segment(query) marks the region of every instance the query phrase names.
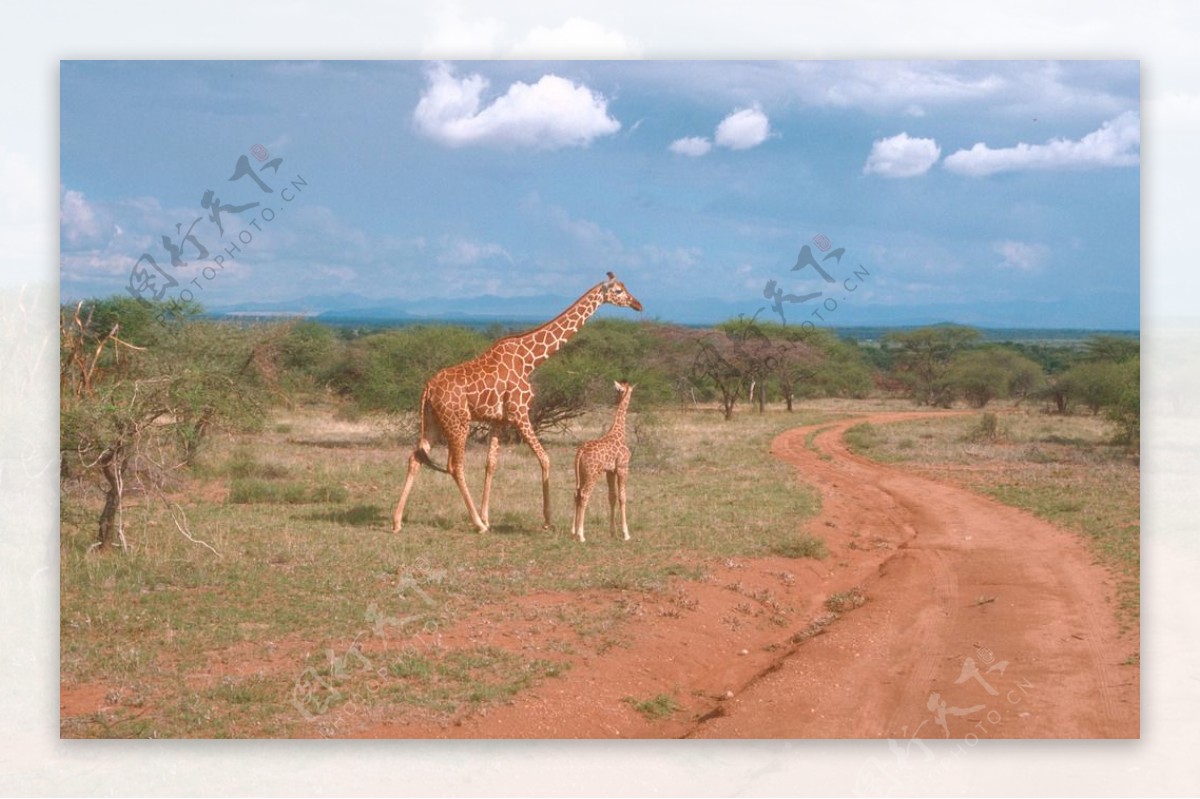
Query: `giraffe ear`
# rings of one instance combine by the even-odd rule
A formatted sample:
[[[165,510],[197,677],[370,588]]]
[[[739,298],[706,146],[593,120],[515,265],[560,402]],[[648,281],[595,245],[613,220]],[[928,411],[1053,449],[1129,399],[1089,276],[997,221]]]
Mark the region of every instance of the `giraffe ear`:
[[[618,381],[614,381],[614,385],[615,389],[619,392],[623,392],[624,388],[622,384]]]

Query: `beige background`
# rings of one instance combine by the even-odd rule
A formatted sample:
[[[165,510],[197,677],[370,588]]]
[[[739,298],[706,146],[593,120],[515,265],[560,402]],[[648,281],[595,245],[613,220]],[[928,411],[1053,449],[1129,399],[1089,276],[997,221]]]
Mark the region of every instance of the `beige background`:
[[[879,2],[729,3],[659,2],[486,3],[267,2],[211,0],[172,7],[121,0],[104,4],[79,2],[5,3],[0,30],[4,102],[0,104],[0,286],[0,409],[0,790],[1,794],[304,795],[852,795],[863,790],[902,795],[1196,795],[1200,787],[1200,531],[1197,484],[1200,429],[1199,191],[1200,157],[1200,6],[1179,2],[1143,2],[1137,13],[1113,2]],[[986,742],[962,751],[954,741],[931,761],[900,768],[885,742],[164,742],[58,741],[58,598],[56,348],[59,58],[449,58],[508,57],[783,58],[1121,58],[1142,60],[1144,430],[1143,449],[1143,739],[1139,742]]]

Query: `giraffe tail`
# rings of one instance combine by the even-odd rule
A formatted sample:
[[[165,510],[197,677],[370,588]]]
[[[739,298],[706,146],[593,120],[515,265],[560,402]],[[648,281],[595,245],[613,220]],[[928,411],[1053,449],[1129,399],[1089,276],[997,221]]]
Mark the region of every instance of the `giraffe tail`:
[[[427,426],[432,427],[436,426],[437,422],[428,403],[428,391],[423,391],[420,402],[420,431],[418,444],[413,453],[418,462],[434,470],[449,475],[448,469],[433,462],[430,456],[431,443],[427,434]]]

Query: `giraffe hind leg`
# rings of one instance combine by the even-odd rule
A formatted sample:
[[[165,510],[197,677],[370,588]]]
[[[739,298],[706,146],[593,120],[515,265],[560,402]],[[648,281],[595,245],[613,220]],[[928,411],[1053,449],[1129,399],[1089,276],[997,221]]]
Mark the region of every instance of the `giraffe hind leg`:
[[[413,485],[422,465],[422,460],[418,454],[419,448],[410,455],[405,481],[400,498],[393,515],[393,524],[392,533],[401,532],[404,512]]]
[[[465,479],[465,454],[467,431],[465,427],[461,433],[457,432],[448,442],[449,448],[448,469],[460,491],[469,513],[472,522],[480,533],[488,532],[488,525],[480,516],[474,503]]]

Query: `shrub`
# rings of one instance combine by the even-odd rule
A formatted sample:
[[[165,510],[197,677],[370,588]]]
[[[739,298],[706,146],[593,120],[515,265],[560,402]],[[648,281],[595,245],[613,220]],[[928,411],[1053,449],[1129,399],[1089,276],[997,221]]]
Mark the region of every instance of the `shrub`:
[[[883,440],[883,434],[875,426],[868,422],[864,422],[848,429],[844,435],[844,439],[853,451],[860,452],[869,450],[879,445]]]
[[[999,422],[996,414],[988,412],[981,415],[976,425],[969,431],[965,437],[969,441],[976,441],[995,442],[1004,439],[1006,435]]]
[[[1106,409],[1106,413],[1118,426],[1117,442],[1136,448],[1140,442],[1140,357],[1135,357],[1120,364],[1117,374],[1118,388],[1111,403]]]
[[[1044,373],[1039,365],[1020,354],[1005,347],[990,347],[963,351],[954,356],[945,377],[946,390],[954,396],[960,396],[974,407],[983,408],[993,399],[1010,397],[1023,398],[1035,391],[1045,382]]]

